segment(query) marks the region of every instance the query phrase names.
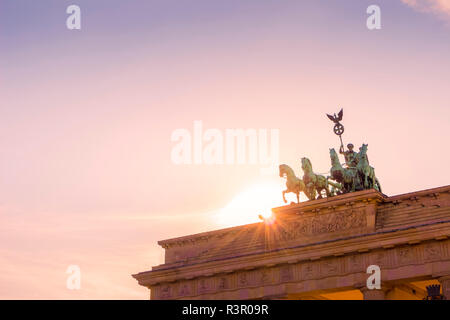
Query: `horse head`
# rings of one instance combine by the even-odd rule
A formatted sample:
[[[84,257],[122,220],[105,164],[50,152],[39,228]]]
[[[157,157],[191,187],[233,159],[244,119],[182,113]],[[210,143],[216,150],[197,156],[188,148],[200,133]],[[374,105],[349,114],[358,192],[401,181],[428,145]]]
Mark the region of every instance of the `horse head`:
[[[292,175],[294,174],[292,169],[287,165],[286,164],[282,164],[280,165],[279,166],[279,176],[281,177]]]
[[[279,175],[280,177],[284,177],[284,176],[286,172],[285,169],[286,171],[286,166],[288,165],[282,164],[280,165],[279,166]]]
[[[305,171],[312,171],[312,168],[311,163],[309,159],[305,157],[304,156],[301,160],[302,166],[302,170]]]
[[[365,144],[363,143],[361,147],[359,149],[361,154],[364,155],[367,153],[368,145],[369,144]]]
[[[367,159],[367,156],[368,144],[361,144],[363,145],[359,148],[360,152],[357,155],[357,159],[359,163],[361,161],[359,160],[363,160]]]
[[[335,163],[339,163],[339,159],[337,154],[334,148],[329,149],[330,151],[331,164],[334,165]]]

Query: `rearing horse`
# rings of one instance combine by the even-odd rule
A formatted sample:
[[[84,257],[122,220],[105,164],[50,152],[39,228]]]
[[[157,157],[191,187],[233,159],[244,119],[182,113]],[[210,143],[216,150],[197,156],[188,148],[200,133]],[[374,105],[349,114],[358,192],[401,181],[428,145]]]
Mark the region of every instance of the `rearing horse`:
[[[370,166],[368,161],[367,154],[367,150],[368,144],[363,144],[358,155],[358,159],[357,170],[364,182],[364,188],[366,189],[373,188],[380,192],[381,192],[381,187],[379,182],[375,175],[375,171],[373,167]]]
[[[292,168],[285,164],[281,164],[279,167],[279,173],[280,177],[286,177],[287,181],[286,180],[286,185],[287,189],[282,192],[284,202],[286,203],[287,201],[284,194],[292,192],[296,194],[297,198],[297,203],[300,203],[299,196],[300,192],[303,192],[310,200],[315,198],[315,194],[311,195],[308,191],[302,179],[297,178]]]
[[[330,170],[331,178],[342,184],[343,188],[342,187],[344,193],[351,192],[355,191],[356,183],[357,173],[355,169],[344,169],[341,164],[338,156],[334,148],[331,148],[330,151],[331,164],[332,166]]]

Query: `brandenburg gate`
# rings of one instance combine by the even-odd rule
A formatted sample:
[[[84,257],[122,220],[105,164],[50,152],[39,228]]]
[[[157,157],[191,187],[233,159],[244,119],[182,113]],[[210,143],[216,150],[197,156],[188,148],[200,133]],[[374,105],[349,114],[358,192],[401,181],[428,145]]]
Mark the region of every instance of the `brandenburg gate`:
[[[395,300],[400,299],[450,299],[450,185],[393,196],[383,194],[374,169],[369,164],[367,156],[367,144],[362,145],[359,152],[354,152],[352,143],[347,145],[348,150],[344,150],[341,134],[345,131],[341,122],[343,115],[342,109],[337,115],[327,115],[335,124],[334,131],[341,141],[339,153],[345,156],[345,165],[341,165],[336,150],[330,149],[331,167],[328,178],[314,173],[309,158],[301,158],[304,175],[302,179],[296,177],[293,170],[285,164],[279,166],[280,176],[286,178],[286,190],[282,192],[283,197],[290,192],[297,195],[297,202],[272,209],[272,217],[257,223],[181,237],[157,242],[165,249],[165,263],[143,272],[133,275],[139,284],[150,289],[150,299],[292,299],[296,300],[335,299]],[[369,266],[379,267],[381,284],[380,288],[369,288],[367,281],[371,274],[367,272]],[[300,202],[299,193],[304,192],[309,201]]]
[[[426,286],[440,283],[444,297],[450,298],[450,185],[391,197],[387,197],[374,190],[366,190],[272,209],[274,220],[161,241],[159,243],[165,250],[165,263],[134,276],[141,285],[150,289],[152,299],[424,299],[427,295]],[[368,265],[379,265],[381,272],[381,289],[369,290],[366,286]]]

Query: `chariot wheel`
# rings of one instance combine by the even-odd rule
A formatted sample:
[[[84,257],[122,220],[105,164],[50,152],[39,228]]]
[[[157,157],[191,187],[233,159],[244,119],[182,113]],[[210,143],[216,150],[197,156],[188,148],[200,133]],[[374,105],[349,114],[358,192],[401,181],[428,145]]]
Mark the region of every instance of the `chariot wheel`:
[[[338,123],[336,124],[335,125],[333,129],[335,134],[338,135],[342,135],[344,132],[344,126],[342,124]]]

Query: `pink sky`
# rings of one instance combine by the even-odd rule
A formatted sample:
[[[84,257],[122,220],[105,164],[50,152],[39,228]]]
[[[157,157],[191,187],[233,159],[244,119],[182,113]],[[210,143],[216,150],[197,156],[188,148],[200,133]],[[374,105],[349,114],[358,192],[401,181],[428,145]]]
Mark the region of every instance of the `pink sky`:
[[[250,186],[266,183],[281,184],[273,206],[280,204],[283,181],[277,177],[261,176],[258,165],[176,165],[171,162],[171,133],[177,128],[192,130],[193,120],[201,120],[205,128],[280,129],[280,161],[289,165],[300,175],[300,158],[305,156],[311,159],[315,172],[325,172],[330,168],[329,148],[339,148],[339,143],[325,114],[344,108],[344,143],[369,144],[368,154],[386,195],[393,195],[449,184],[450,59],[450,31],[445,1],[400,1],[378,1],[382,9],[382,30],[368,31],[365,23],[368,1],[356,1],[351,5],[322,1],[271,1],[178,3],[174,1],[136,2],[133,6],[123,3],[78,1],[83,13],[82,31],[65,30],[65,7],[71,3],[43,1],[31,11],[21,1],[5,3],[0,15],[0,144],[3,151],[0,162],[0,299],[147,299],[149,291],[138,286],[131,275],[163,262],[163,250],[155,244],[159,240],[225,227],[215,219],[217,213]],[[81,290],[67,290],[65,269],[72,264],[80,265],[82,277]]]

